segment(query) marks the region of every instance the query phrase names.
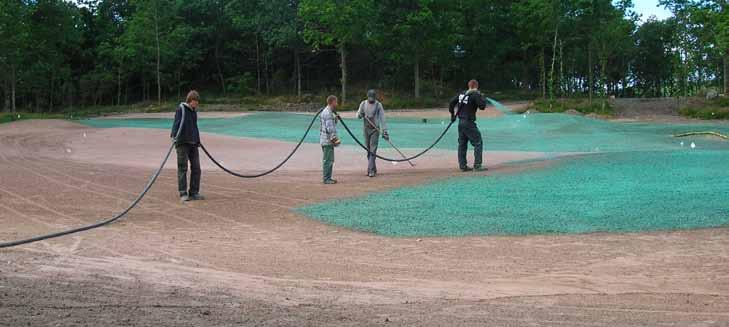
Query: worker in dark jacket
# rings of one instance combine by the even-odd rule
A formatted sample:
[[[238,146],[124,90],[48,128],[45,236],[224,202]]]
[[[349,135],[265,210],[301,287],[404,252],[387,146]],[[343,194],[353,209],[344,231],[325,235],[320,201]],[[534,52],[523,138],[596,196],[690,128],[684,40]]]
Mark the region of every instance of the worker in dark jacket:
[[[459,135],[458,144],[458,158],[460,169],[464,172],[476,170],[477,171],[484,171],[488,169],[483,166],[483,160],[482,156],[483,148],[482,136],[476,124],[476,110],[484,110],[486,105],[483,97],[478,88],[478,82],[472,79],[468,84],[469,90],[455,97],[450,101],[449,110],[451,114],[451,121],[454,122],[458,117],[459,121],[458,128]],[[470,168],[467,164],[467,156],[468,142],[470,142],[474,149],[474,167]]]
[[[205,198],[199,193],[200,187],[201,174],[199,154],[200,137],[197,122],[197,108],[199,104],[199,93],[194,90],[189,92],[184,103],[180,104],[176,111],[171,133],[172,138],[177,137],[175,144],[177,155],[178,177],[178,189],[181,201],[185,202],[192,200],[202,200]],[[190,187],[188,191],[187,187],[187,181],[188,161],[190,168]],[[184,109],[184,121],[178,137],[177,135],[182,119]]]

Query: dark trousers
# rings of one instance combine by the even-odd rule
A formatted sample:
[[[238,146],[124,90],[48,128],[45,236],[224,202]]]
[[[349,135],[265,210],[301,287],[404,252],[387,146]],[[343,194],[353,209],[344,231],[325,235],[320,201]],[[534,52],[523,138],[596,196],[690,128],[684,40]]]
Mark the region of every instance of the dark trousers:
[[[323,162],[323,181],[327,181],[332,179],[333,168],[334,162],[334,145],[322,145],[323,157],[322,164]]]
[[[199,194],[201,174],[198,145],[196,144],[176,144],[178,174],[178,190],[180,195],[194,195]],[[187,181],[188,161],[190,168],[190,187],[188,192],[187,185]]]
[[[458,128],[459,133],[458,146],[458,159],[460,168],[464,168],[467,167],[467,158],[468,142],[470,142],[474,149],[474,167],[480,167],[482,164],[482,155],[483,149],[482,136],[475,122],[460,118]]]
[[[368,161],[368,173],[377,173],[376,160],[377,159],[375,155],[372,155],[377,153],[380,134],[377,129],[373,128],[369,125],[365,125],[364,131],[365,137],[365,143],[368,149],[367,157]]]

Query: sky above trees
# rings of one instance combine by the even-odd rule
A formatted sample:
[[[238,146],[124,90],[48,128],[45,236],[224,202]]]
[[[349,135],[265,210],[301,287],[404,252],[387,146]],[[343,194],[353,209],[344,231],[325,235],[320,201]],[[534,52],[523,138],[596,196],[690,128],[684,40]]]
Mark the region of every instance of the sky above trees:
[[[642,21],[646,20],[652,16],[654,16],[659,19],[664,19],[670,17],[671,15],[670,11],[667,10],[658,4],[659,0],[634,0],[635,10],[638,14],[642,15]]]

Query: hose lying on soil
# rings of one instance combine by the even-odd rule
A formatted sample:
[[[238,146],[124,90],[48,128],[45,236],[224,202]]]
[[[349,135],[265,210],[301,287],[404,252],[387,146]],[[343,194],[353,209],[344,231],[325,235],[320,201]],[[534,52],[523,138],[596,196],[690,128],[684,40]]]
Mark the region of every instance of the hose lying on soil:
[[[122,218],[135,207],[136,207],[152,187],[156,181],[169,158],[175,146],[175,143],[181,132],[184,124],[185,114],[184,108],[181,110],[182,114],[182,119],[176,135],[171,144],[158,169],[151,177],[141,193],[121,212],[108,219],[92,224],[67,230],[15,241],[0,243],[0,248],[5,248],[17,246],[36,242],[59,237],[93,229],[110,224]]]
[[[683,137],[701,135],[709,135],[718,137],[724,139],[729,140],[729,136],[724,135],[716,132],[710,131],[704,131],[702,132],[692,132],[680,134],[673,135],[673,137]]]
[[[304,134],[293,149],[285,159],[277,165],[271,169],[262,173],[247,175],[237,173],[225,167],[211,155],[204,145],[200,144],[201,148],[208,157],[214,164],[227,173],[233,176],[241,178],[257,178],[265,176],[274,172],[283,166],[298,150],[302,144],[305,140],[308,134],[312,128],[315,121],[324,108],[322,108],[315,114],[308,126]]]
[[[175,147],[175,143],[181,132],[185,118],[185,111],[183,107],[181,122],[175,137],[159,167],[151,177],[141,193],[121,212],[108,219],[92,224],[63,231],[15,241],[0,243],[0,248],[7,248],[36,242],[68,235],[101,227],[112,223],[124,217],[134,208],[138,205],[154,184],[160,175],[172,152]],[[321,109],[314,116],[308,126],[304,134],[290,153],[277,165],[271,169],[262,173],[247,175],[236,173],[223,166],[220,162],[216,160],[204,146],[200,144],[201,148],[214,164],[224,171],[234,176],[242,178],[256,178],[265,176],[274,172],[280,168],[293,157],[305,140],[308,134],[312,128],[317,118],[323,109]],[[370,152],[352,132],[344,122],[340,120],[347,131],[358,144],[369,153],[373,154],[378,158],[386,161],[397,162],[409,161],[418,158],[433,148],[442,139],[453,124],[453,122],[450,123],[433,144],[421,152],[409,158],[399,159],[393,159],[380,156]]]

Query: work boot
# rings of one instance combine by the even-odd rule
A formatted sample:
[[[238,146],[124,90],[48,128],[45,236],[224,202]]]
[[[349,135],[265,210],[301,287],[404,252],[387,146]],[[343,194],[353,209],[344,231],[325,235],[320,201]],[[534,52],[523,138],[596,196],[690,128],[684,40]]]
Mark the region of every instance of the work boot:
[[[460,168],[461,171],[464,172],[468,172],[473,171],[473,168],[467,166],[465,167]]]
[[[488,171],[488,168],[481,166],[475,166],[474,169],[474,171],[479,172]]]
[[[205,197],[199,194],[189,195],[189,200],[194,201],[205,200]]]
[[[328,179],[330,180],[326,180],[322,183],[329,185],[338,183],[337,182],[337,181],[333,179]]]

